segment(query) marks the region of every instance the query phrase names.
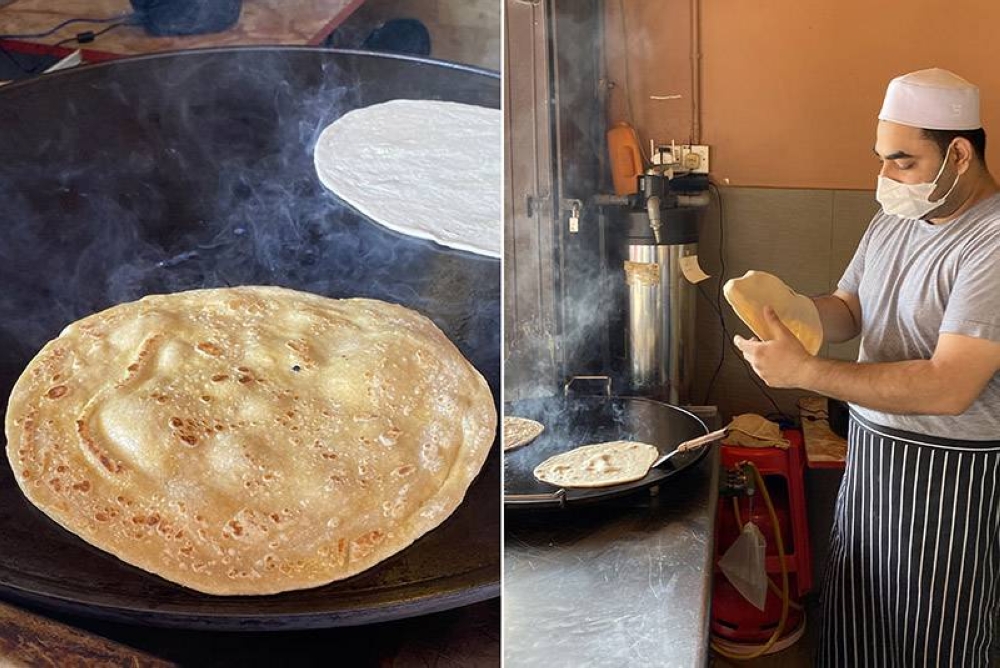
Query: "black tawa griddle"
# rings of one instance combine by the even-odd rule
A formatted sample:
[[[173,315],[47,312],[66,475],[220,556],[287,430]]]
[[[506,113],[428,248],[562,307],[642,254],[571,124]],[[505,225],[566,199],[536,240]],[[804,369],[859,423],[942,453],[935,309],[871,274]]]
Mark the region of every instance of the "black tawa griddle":
[[[322,129],[349,110],[393,99],[440,99],[499,108],[499,75],[471,68],[406,57],[303,48],[248,48],[198,51],[124,60],[53,74],[0,89],[0,395],[4,404],[16,379],[36,352],[70,322],[113,305],[151,294],[206,287],[257,284],[284,286],[333,297],[369,297],[400,303],[429,316],[487,379],[495,397],[499,397],[500,262],[398,234],[372,223],[322,187],[313,168],[313,146]],[[144,624],[225,629],[308,628],[369,623],[441,610],[500,595],[500,457],[498,444],[455,515],[409,548],[361,575],[320,588],[263,597],[213,597],[191,591],[129,566],[72,535],[34,509],[20,493],[5,457],[0,458],[0,596],[56,610]]]
[[[709,448],[678,454],[659,467],[653,469],[643,478],[634,482],[598,488],[563,488],[537,480],[533,474],[534,468],[550,457],[584,445],[617,440],[641,441],[656,446],[662,454],[670,453],[682,442],[709,432],[702,420],[686,410],[653,400],[638,397],[569,395],[520,400],[506,404],[504,414],[532,419],[544,424],[545,430],[533,442],[504,454],[504,502],[507,509],[531,509],[556,508],[602,501],[661,483],[700,461]]]

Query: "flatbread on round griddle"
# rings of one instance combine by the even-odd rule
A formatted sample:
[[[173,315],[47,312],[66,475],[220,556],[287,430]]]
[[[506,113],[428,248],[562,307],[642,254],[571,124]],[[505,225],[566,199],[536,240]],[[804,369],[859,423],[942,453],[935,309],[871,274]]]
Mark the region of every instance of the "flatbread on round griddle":
[[[646,476],[651,466],[659,455],[659,451],[654,445],[630,441],[613,441],[583,446],[554,456],[544,461],[533,470],[536,479],[564,488],[577,487],[582,488],[605,487],[639,480]]]
[[[323,130],[314,149],[314,164],[322,184],[373,221],[403,234],[428,239],[449,247],[500,258],[502,245],[502,113],[497,109],[448,101],[399,99],[349,111]]]
[[[544,430],[544,425],[536,421],[525,418],[514,416],[504,416],[503,421],[503,447],[504,451],[509,451],[528,444],[540,435]]]
[[[336,300],[276,287],[238,287],[153,296],[114,307],[71,324],[31,361],[11,393],[6,420],[7,452],[16,480],[29,500],[66,529],[131,564],[201,592],[224,595],[265,594],[317,586],[362,572],[406,547],[452,514],[480,469],[495,438],[496,414],[489,385],[430,320],[401,306],[365,299]]]

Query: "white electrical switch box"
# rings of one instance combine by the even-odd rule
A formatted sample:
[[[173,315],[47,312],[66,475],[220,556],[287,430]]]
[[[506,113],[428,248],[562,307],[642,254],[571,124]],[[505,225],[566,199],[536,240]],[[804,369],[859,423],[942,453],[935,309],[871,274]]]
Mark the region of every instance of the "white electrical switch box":
[[[681,167],[695,173],[705,174],[709,173],[710,168],[709,163],[709,146],[705,145],[681,145],[676,147],[680,155],[678,161]]]

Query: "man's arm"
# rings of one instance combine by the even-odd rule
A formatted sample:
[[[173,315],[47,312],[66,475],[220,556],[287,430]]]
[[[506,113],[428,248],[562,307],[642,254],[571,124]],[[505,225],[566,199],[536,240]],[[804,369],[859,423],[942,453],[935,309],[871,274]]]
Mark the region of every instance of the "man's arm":
[[[824,341],[828,343],[840,343],[854,338],[861,333],[861,305],[857,296],[838,289],[831,295],[812,298],[818,310],[823,328]]]
[[[1000,368],[1000,343],[956,334],[941,334],[932,359],[886,363],[862,364],[815,358],[808,363],[803,374],[802,388],[885,412],[898,414],[957,415],[966,412]]]
[[[957,415],[965,412],[1000,369],[1000,343],[984,339],[955,334],[941,334],[931,360],[863,364],[837,361],[810,356],[798,340],[780,321],[771,309],[765,309],[765,316],[775,338],[767,342],[749,341],[736,336],[736,344],[761,378],[771,387],[798,387],[888,413]]]

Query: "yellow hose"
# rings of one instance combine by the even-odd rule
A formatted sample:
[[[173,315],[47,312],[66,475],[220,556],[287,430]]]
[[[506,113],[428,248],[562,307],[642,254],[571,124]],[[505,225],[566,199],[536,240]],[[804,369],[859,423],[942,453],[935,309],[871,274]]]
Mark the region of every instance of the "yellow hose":
[[[752,469],[757,486],[762,492],[774,533],[782,576],[782,588],[781,592],[782,608],[781,615],[777,626],[768,641],[763,645],[746,653],[735,653],[724,649],[715,642],[710,643],[713,651],[726,658],[734,660],[748,660],[760,657],[769,651],[780,638],[786,624],[790,605],[788,572],[785,560],[785,553],[782,535],[775,511],[768,491],[760,472],[752,462],[747,461],[739,464],[748,466]],[[740,519],[738,505],[735,497],[733,497],[734,508],[739,526]]]

